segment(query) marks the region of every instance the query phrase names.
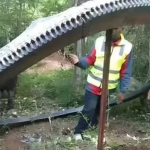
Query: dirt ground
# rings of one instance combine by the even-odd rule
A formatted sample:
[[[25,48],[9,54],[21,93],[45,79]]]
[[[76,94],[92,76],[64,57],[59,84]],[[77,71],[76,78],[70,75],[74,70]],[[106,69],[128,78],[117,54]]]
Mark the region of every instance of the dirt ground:
[[[42,60],[36,64],[34,65],[30,68],[26,70],[26,72],[31,73],[37,71],[35,72],[40,73],[56,70],[66,70],[72,68],[73,68],[73,66],[70,62],[65,59],[63,55],[62,55],[57,52],[56,52]]]
[[[41,143],[47,141],[58,143],[58,139],[62,142],[69,137],[71,137],[71,134],[66,136],[67,135],[62,135],[63,128],[68,128],[73,129],[77,122],[77,117],[67,117],[69,118],[62,119],[58,119],[51,122],[45,122],[33,124],[17,128],[11,129],[8,130],[4,136],[0,138],[1,144],[3,146],[1,150],[28,150],[30,146],[34,143]],[[108,150],[110,149],[115,150],[150,150],[150,130],[148,129],[149,123],[147,123],[129,120],[124,120],[120,118],[120,121],[119,118],[115,120],[111,119],[110,121],[110,125],[107,129],[106,135],[107,145],[105,149]],[[90,150],[94,150],[96,147],[97,142],[92,142],[93,138],[97,139],[96,138],[92,132],[97,132],[97,130],[93,131],[89,131],[85,134],[89,137],[88,141],[87,139],[82,143],[77,143],[77,147],[72,148],[67,150],[86,150],[86,149]],[[28,143],[22,142],[22,140],[26,138],[24,137],[28,137]],[[92,139],[90,142],[89,143],[89,139]],[[54,150],[56,149],[52,149],[50,150]],[[62,149],[60,150],[64,150],[66,149]]]

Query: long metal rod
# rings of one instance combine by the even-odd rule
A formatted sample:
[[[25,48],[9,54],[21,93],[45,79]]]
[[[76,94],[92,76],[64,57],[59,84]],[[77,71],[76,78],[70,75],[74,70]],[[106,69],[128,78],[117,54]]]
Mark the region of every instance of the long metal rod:
[[[101,100],[100,107],[99,124],[99,128],[98,145],[98,150],[103,150],[104,146],[103,140],[104,138],[105,121],[106,119],[106,109],[108,93],[108,82],[109,70],[110,62],[111,48],[112,34],[113,30],[111,29],[110,29],[106,31],[106,39],[105,48],[104,63],[103,74],[102,89]]]

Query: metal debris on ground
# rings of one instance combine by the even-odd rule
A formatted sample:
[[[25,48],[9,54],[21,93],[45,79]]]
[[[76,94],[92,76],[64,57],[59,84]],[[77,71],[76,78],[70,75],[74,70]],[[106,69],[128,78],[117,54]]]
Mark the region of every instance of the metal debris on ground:
[[[128,134],[126,134],[126,137],[136,141],[139,141],[139,137],[132,136]]]
[[[22,140],[20,140],[21,142],[29,144],[36,143],[40,143],[42,141],[42,137],[40,135],[36,135],[36,138],[35,135],[33,137],[29,135],[24,135],[22,138]]]

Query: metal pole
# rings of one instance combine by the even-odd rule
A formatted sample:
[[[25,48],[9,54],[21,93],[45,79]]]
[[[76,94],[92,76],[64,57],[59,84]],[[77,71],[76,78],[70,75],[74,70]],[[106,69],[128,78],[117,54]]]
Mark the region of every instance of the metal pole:
[[[106,31],[106,37],[105,50],[104,61],[103,74],[102,87],[101,102],[100,107],[99,124],[99,128],[98,145],[98,150],[103,150],[104,146],[103,140],[104,138],[105,121],[106,119],[106,109],[108,93],[108,81],[109,71],[110,61],[111,49],[112,35],[113,29],[110,29]]]

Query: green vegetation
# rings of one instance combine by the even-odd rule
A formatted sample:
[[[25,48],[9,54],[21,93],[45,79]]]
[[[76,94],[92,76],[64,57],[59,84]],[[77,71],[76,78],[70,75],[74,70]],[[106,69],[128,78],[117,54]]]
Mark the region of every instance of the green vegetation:
[[[26,114],[30,113],[31,114],[36,114],[40,112],[41,113],[47,112],[54,111],[54,107],[56,110],[60,109],[58,108],[62,109],[62,107],[75,107],[79,106],[83,104],[83,99],[85,88],[84,88],[86,80],[86,78],[83,79],[81,84],[82,88],[83,89],[79,92],[75,92],[72,85],[73,79],[73,71],[72,69],[70,70],[64,70],[52,71],[40,74],[33,73],[33,74],[26,73],[22,73],[19,77],[19,85],[17,88],[17,96],[16,105],[20,112],[24,112]],[[111,109],[111,116],[121,115],[133,117],[137,116],[140,114],[147,113],[148,110],[149,112],[149,105],[147,104],[143,107],[139,98],[138,100],[120,105],[119,107],[115,107]],[[111,100],[113,96],[111,96],[110,100]]]
[[[86,79],[85,76],[88,71],[82,72],[83,77],[80,86],[81,91],[77,92],[73,87],[73,82],[80,76],[74,76],[74,70],[66,70],[54,71],[38,74],[36,72],[36,66],[35,68],[35,72],[31,74],[26,72],[19,75],[19,85],[17,88],[17,97],[15,101],[16,106],[19,116],[28,115],[35,115],[48,112],[53,112],[67,107],[75,107],[83,104],[84,87]],[[73,6],[74,0],[5,0],[0,0],[0,45],[1,47],[24,31],[31,23],[34,20],[42,17],[46,17],[63,11],[72,6]],[[121,144],[120,139],[126,143],[130,143],[131,139],[126,140],[125,133],[127,133],[139,136],[150,136],[149,126],[150,116],[148,112],[150,111],[148,104],[142,106],[139,98],[137,100],[129,103],[123,104],[118,107],[114,107],[110,112],[110,120],[114,126],[109,128],[112,129],[107,132],[107,136],[111,142],[110,141],[109,147],[117,147]],[[77,119],[72,116],[67,119],[59,119],[52,122],[53,126],[54,132],[50,133],[50,137],[37,144],[31,144],[30,150],[86,150],[96,149],[97,136],[98,130],[88,130],[85,134],[85,142],[77,143],[73,140],[69,142],[65,140],[66,136],[61,135],[62,127],[68,127],[74,119],[75,121],[71,127],[75,126]],[[150,30],[149,26],[133,26],[125,28],[125,37],[133,43],[134,60],[133,63],[133,77],[135,77],[141,81],[145,82],[149,79],[150,71]],[[88,37],[88,41],[82,51],[82,54],[87,54],[97,37],[104,34],[104,31],[95,35]],[[76,53],[74,42],[72,44],[66,47],[67,52]],[[4,127],[0,135],[4,135],[8,129],[8,127]],[[37,127],[33,127],[32,131],[35,132],[35,130],[41,127],[37,125]],[[49,121],[48,126],[42,125],[45,129],[49,128]],[[9,117],[4,114],[0,117],[4,118]],[[131,141],[135,144],[139,144],[139,141]],[[26,130],[29,134],[30,132],[29,128],[33,126],[32,125]],[[49,131],[45,132],[49,134]],[[2,145],[0,140],[0,146]]]
[[[44,97],[49,99],[55,101],[55,103],[59,103],[62,106],[74,106],[82,103],[82,97],[83,93],[75,93],[73,90],[72,84],[73,78],[73,70],[68,70],[64,71],[60,70],[62,71],[57,71],[40,74],[36,75],[37,74],[33,74],[23,73],[19,78],[19,85],[17,91],[17,93],[18,97],[23,98],[25,97],[37,99],[41,99]],[[83,85],[83,89],[84,91],[84,87]]]

